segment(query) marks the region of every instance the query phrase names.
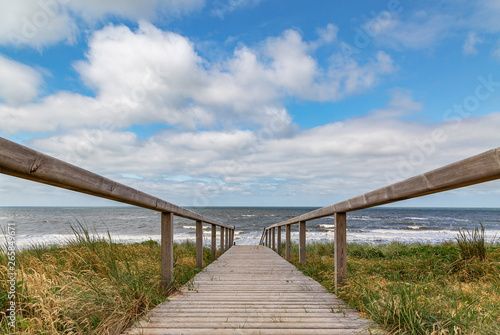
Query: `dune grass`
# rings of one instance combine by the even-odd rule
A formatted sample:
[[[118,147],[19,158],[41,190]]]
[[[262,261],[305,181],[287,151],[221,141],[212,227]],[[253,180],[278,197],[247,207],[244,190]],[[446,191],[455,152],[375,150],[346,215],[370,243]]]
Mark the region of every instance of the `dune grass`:
[[[339,292],[339,297],[386,329],[391,334],[482,334],[486,335],[500,334],[500,249],[499,243],[486,245],[483,240],[480,244],[481,230],[459,234],[456,242],[445,243],[438,245],[392,243],[386,245],[348,244],[347,251],[348,282]],[[293,244],[291,262],[305,273],[321,283],[330,291],[334,293],[334,243],[316,243],[307,245],[307,265],[300,265],[298,261],[298,246]]]
[[[75,236],[65,246],[36,246],[16,252],[17,274],[16,294],[17,316],[15,329],[9,327],[5,313],[8,302],[7,293],[7,255],[4,251],[0,252],[0,328],[0,333],[13,334],[120,334],[128,325],[153,307],[167,299],[167,294],[162,290],[160,280],[160,244],[152,240],[141,243],[127,244],[116,243],[109,237],[98,237],[81,226],[74,230]],[[195,243],[187,242],[174,244],[174,270],[175,282],[170,285],[169,292],[189,281],[197,273],[195,257]],[[204,248],[204,264],[210,263],[210,250]]]

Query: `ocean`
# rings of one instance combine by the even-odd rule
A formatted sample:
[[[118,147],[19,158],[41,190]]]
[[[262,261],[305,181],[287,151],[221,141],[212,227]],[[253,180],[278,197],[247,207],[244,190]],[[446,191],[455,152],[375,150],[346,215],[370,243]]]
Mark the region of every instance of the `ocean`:
[[[110,235],[115,242],[141,242],[151,239],[160,241],[160,213],[135,207],[0,207],[0,244],[6,241],[7,227],[14,227],[17,247],[21,249],[32,245],[64,243],[73,236],[71,226],[83,225],[96,234],[103,235]],[[473,229],[481,223],[485,226],[487,241],[498,241],[500,237],[500,209],[482,208],[400,208],[379,207],[347,213],[347,242],[380,244],[394,241],[405,242],[418,242],[434,244],[452,240],[457,236],[459,229]],[[236,227],[235,240],[236,244],[258,244],[263,228],[310,211],[317,208],[279,207],[205,207],[189,209],[211,218]],[[332,240],[334,236],[334,221],[332,216],[307,222],[307,242]],[[187,219],[176,217],[174,227],[175,241],[195,240],[195,222]],[[210,225],[204,225],[204,240],[207,246],[210,242]],[[298,241],[298,225],[292,225],[292,241]]]

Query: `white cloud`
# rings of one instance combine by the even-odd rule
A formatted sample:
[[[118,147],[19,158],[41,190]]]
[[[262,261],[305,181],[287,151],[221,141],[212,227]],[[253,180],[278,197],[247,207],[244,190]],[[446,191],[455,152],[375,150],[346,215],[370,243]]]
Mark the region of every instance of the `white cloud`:
[[[37,97],[39,88],[43,81],[42,76],[35,70],[28,66],[6,58],[0,54],[0,100],[4,100],[7,104],[17,106],[28,102]],[[3,118],[1,122],[5,122]]]
[[[461,124],[445,121],[431,125],[394,118],[395,115],[405,115],[419,110],[422,106],[413,100],[409,92],[399,89],[384,109],[375,110],[367,116],[296,132],[285,137],[262,136],[259,131],[241,130],[226,131],[218,130],[196,132],[167,130],[145,140],[139,140],[135,134],[128,132],[109,132],[97,136],[88,131],[74,131],[33,141],[30,145],[63,159],[75,161],[83,167],[119,180],[143,190],[172,200],[172,189],[182,200],[183,204],[192,205],[202,196],[195,194],[193,190],[199,191],[208,205],[222,196],[239,199],[249,192],[255,196],[264,190],[274,197],[289,197],[292,193],[298,196],[305,195],[322,203],[331,203],[372,190],[396,180],[403,179],[482,152],[492,148],[492,143],[499,143],[500,113],[462,120]],[[128,174],[135,178],[124,178]]]
[[[283,107],[283,100],[289,96],[316,101],[334,101],[376,86],[382,76],[393,73],[395,68],[389,55],[380,52],[363,64],[345,58],[340,54],[332,56],[331,64],[326,68],[320,66],[309,43],[303,40],[299,33],[293,30],[288,30],[278,37],[270,37],[254,49],[241,45],[232,56],[220,62],[210,62],[198,55],[192,42],[181,35],[160,30],[149,23],[141,22],[135,33],[125,26],[108,26],[92,35],[85,61],[76,62],[75,68],[88,86],[94,89],[96,97],[89,97],[67,92],[60,92],[44,97],[41,101],[16,108],[11,106],[0,105],[0,117],[7,120],[0,125],[0,129],[10,133],[25,131],[54,131],[82,126],[121,129],[137,124],[161,123],[166,125],[179,126],[185,129],[244,126],[266,126],[279,115],[285,115],[281,119],[290,126],[291,121]]]
[[[429,48],[435,46],[436,43],[447,37],[450,29],[456,24],[456,18],[449,14],[443,13],[438,14],[422,10],[411,13],[408,18],[404,20],[394,13],[381,24],[376,18],[369,21],[363,26],[363,31],[369,31],[369,28],[377,24],[378,30],[371,35],[367,34],[369,36],[373,36],[378,43],[397,50],[403,49],[411,49],[416,50]]]
[[[476,55],[478,52],[476,48],[476,45],[484,42],[482,38],[478,36],[475,32],[469,32],[463,46],[463,53],[466,55]]]
[[[91,26],[106,17],[113,15],[137,21],[142,19],[155,20],[158,14],[168,17],[174,17],[187,14],[204,6],[204,0],[109,0],[105,1],[97,0],[46,0],[32,1],[0,0],[0,45],[28,46],[39,49],[45,46],[64,41],[68,43],[73,43],[79,31],[83,27]]]
[[[64,6],[60,5],[58,1],[30,1],[0,0],[0,44],[6,45],[23,46],[29,46],[39,49],[43,46],[53,44],[63,40],[69,43],[75,42],[74,41],[77,28],[75,23]]]
[[[311,42],[309,43],[309,47],[314,50],[315,49],[324,45],[333,44],[331,43],[338,42],[338,35],[339,29],[337,25],[330,23],[324,28],[318,28],[317,31],[318,37],[319,37],[317,41]]]
[[[476,46],[488,40],[482,37],[500,32],[500,22],[498,18],[500,14],[500,2],[496,0],[460,1],[451,2],[443,0],[435,3],[435,5],[427,6],[423,9],[404,6],[402,11],[397,13],[384,11],[361,26],[357,33],[357,44],[369,43],[372,39],[378,44],[397,50],[422,50],[434,48],[446,39],[453,38],[468,31],[467,38],[463,45],[462,52],[467,55],[477,54]]]

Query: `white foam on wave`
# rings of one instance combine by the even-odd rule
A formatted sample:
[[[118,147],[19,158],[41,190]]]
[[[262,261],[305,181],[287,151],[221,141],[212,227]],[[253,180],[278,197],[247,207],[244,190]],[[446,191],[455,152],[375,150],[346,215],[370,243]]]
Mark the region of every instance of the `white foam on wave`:
[[[194,225],[192,226],[182,226],[182,228],[191,230],[195,230],[196,228],[196,226]],[[202,229],[205,230],[211,229],[211,227],[206,225],[204,225],[203,224]]]
[[[398,229],[376,229],[368,231],[352,230],[347,230],[347,241],[364,243],[383,244],[392,242],[421,243],[425,243],[434,244],[449,241],[454,241],[458,232],[455,230],[436,230],[420,229],[420,226],[408,226],[413,228],[404,230]],[[16,235],[16,244],[19,249],[27,248],[38,245],[49,245],[58,244],[63,245],[69,241],[73,241],[76,237],[72,234],[47,234],[45,235]],[[161,238],[161,234],[141,234],[127,235],[117,234],[111,236],[113,242],[122,243],[139,243],[150,240],[160,242]],[[246,244],[255,245],[259,243],[262,234],[255,232],[245,232],[236,230],[235,233],[235,240],[236,244]],[[334,237],[334,230],[329,231],[307,231],[306,239],[307,243],[333,241]],[[174,241],[181,242],[188,240],[195,242],[195,232],[180,232],[174,234]],[[487,242],[497,241],[500,234],[500,230],[494,231],[490,230],[485,232],[485,238]],[[206,231],[203,235],[203,242],[205,246],[210,246],[211,242],[211,231]],[[298,243],[298,231],[292,231],[291,238],[293,243]],[[0,241],[6,241],[6,234],[0,234]],[[97,234],[103,238],[108,239],[107,234]],[[217,230],[217,242],[220,242],[220,234]],[[281,241],[284,242],[285,238],[283,233]]]
[[[320,226],[318,227],[327,228],[333,228],[336,226],[333,224],[321,224],[317,226]]]

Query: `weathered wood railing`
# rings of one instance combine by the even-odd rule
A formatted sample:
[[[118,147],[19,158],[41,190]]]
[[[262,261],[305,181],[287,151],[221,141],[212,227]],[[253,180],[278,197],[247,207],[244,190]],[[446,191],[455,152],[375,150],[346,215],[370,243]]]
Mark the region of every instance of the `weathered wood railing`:
[[[178,216],[196,221],[196,261],[198,269],[203,267],[203,223],[210,224],[212,229],[211,234],[211,256],[214,261],[216,257],[217,237],[217,227],[220,227],[220,252],[222,253],[229,249],[234,243],[234,233],[235,227],[226,225],[204,216],[114,181],[99,175],[62,161],[0,137],[0,173],[79,192],[128,204],[156,211],[161,212],[161,280],[165,289],[173,279],[173,267],[174,263],[173,252],[174,231],[173,226],[174,216]]]
[[[500,179],[500,147],[495,149],[408,179],[333,205],[321,208],[310,212],[270,226],[265,228],[261,237],[260,244],[268,246],[276,250],[275,235],[277,230],[277,251],[281,256],[281,227],[286,226],[285,250],[285,258],[290,261],[290,232],[292,224],[299,224],[299,262],[306,264],[306,222],[312,220],[333,215],[335,224],[334,233],[334,250],[335,284],[337,289],[345,281],[347,269],[346,248],[346,213],[349,212],[422,196],[485,182]]]

